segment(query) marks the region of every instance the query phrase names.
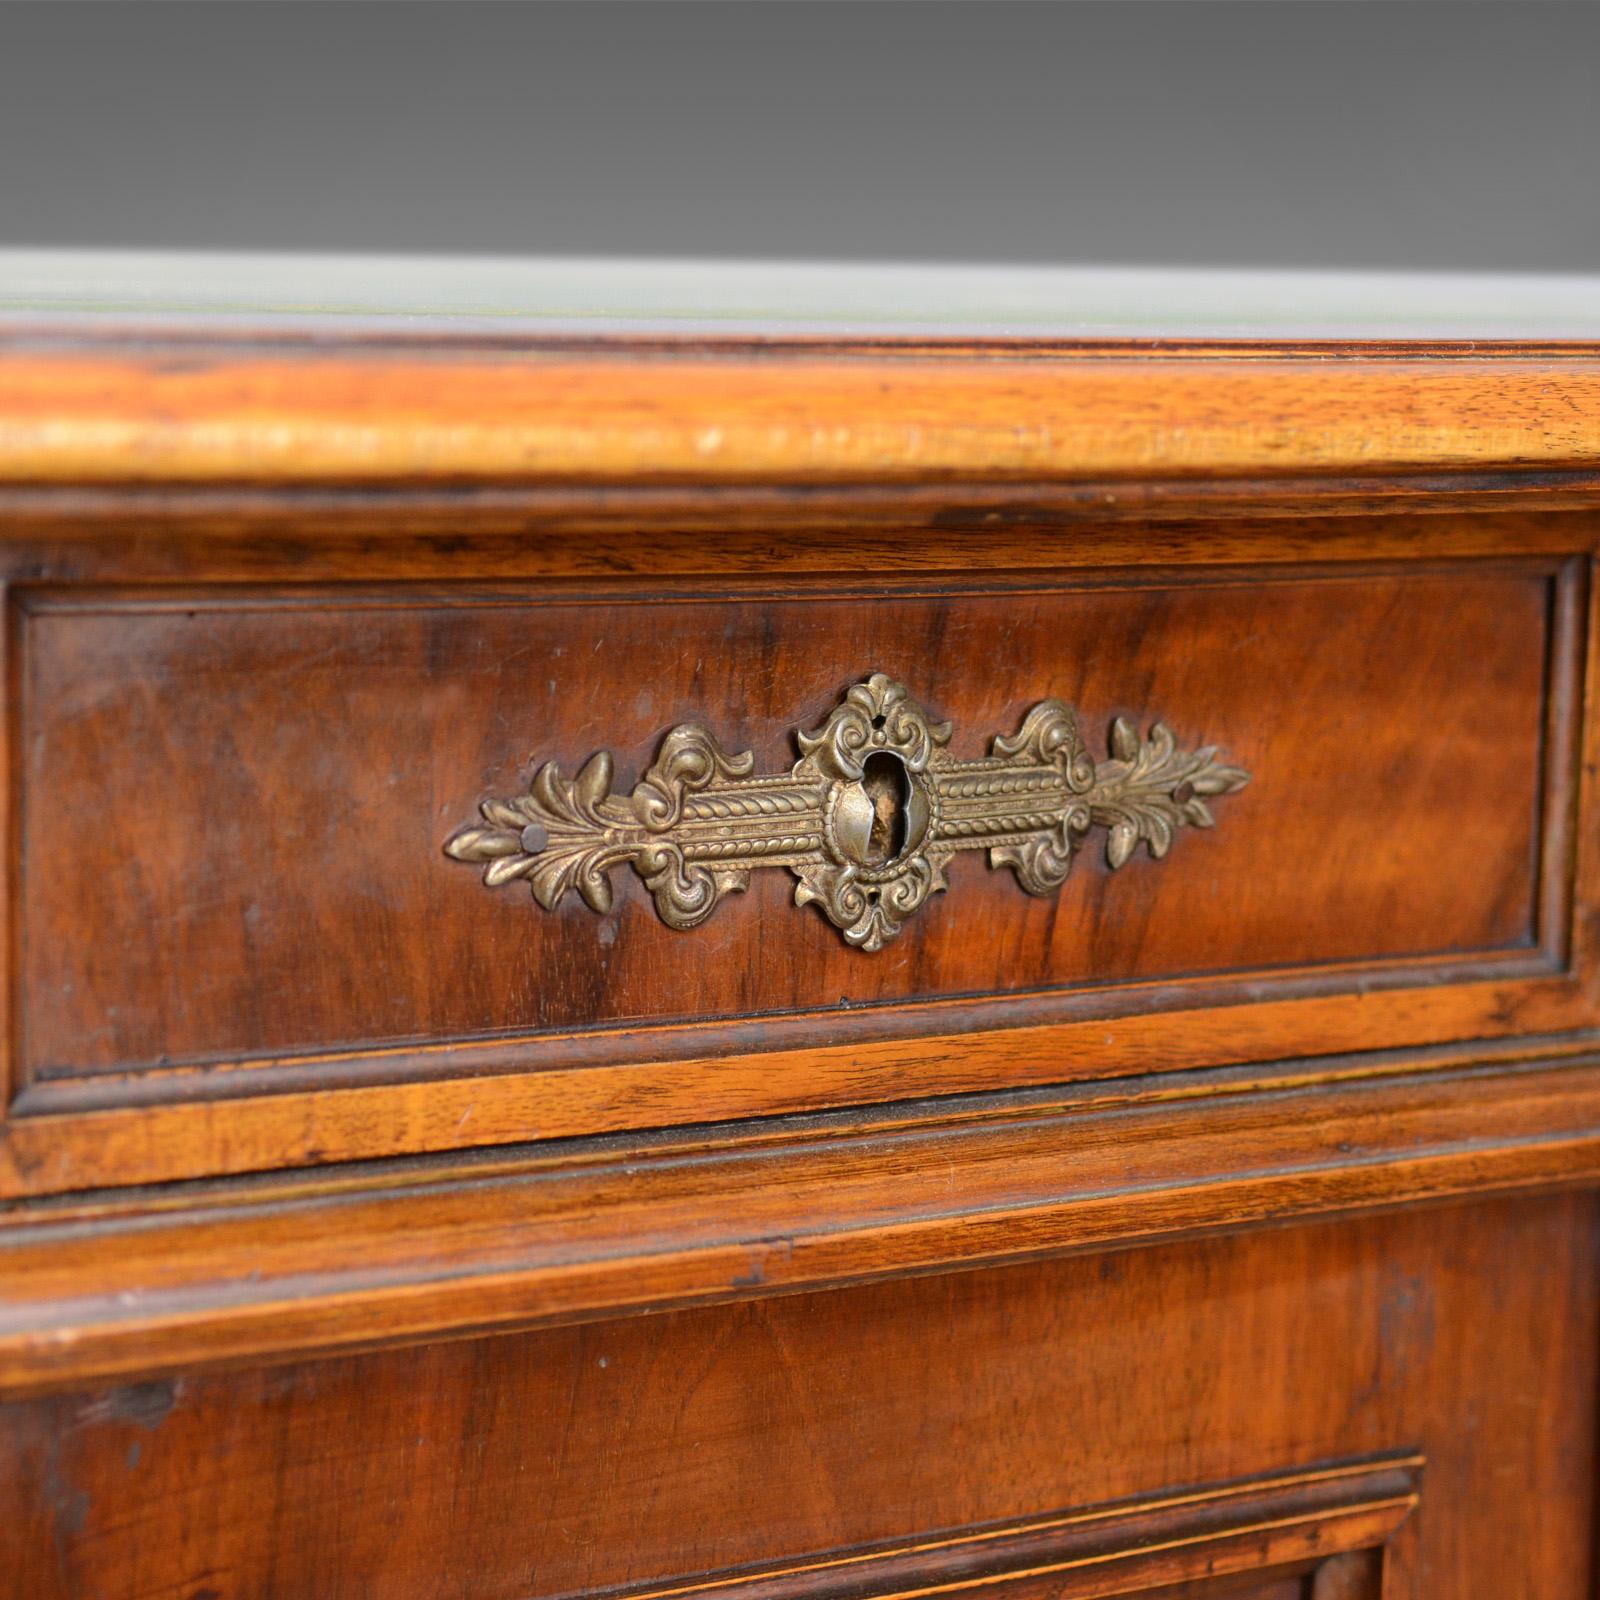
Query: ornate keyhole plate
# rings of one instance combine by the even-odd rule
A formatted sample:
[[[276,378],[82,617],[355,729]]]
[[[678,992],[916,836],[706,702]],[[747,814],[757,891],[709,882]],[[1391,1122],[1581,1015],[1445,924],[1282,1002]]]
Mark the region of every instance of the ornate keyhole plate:
[[[710,915],[724,894],[743,890],[756,867],[785,867],[797,877],[796,902],[817,904],[850,944],[870,952],[881,948],[946,880],[945,867],[958,850],[987,848],[991,866],[1007,866],[1031,895],[1055,893],[1091,827],[1106,828],[1109,866],[1123,866],[1140,842],[1159,860],[1181,826],[1212,826],[1209,798],[1243,788],[1250,775],[1219,761],[1214,746],[1184,754],[1159,722],[1143,740],[1125,719],[1112,724],[1110,760],[1095,763],[1084,748],[1073,709],[1053,699],[1035,705],[1015,736],[994,738],[989,757],[961,762],[947,753],[951,724],[932,722],[903,686],[879,672],[852,687],[817,730],[796,734],[802,756],[787,774],[754,777],[752,753],[729,756],[707,730],[687,723],[667,733],[653,765],[627,797],[611,794],[612,760],[601,751],[570,781],[551,762],[539,768],[527,794],[482,804],[483,824],[460,829],[443,847],[454,859],[485,863],[484,879],[491,887],[526,878],[539,905],[551,910],[573,889],[597,912],[612,905],[611,868],[627,862],[641,875],[663,921],[676,929],[691,929]]]

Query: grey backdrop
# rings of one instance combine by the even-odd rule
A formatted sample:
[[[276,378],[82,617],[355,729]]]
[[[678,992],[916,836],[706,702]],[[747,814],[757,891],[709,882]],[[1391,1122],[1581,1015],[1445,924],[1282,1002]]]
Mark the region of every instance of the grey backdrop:
[[[1343,266],[1600,270],[1600,5],[1456,4],[1441,0],[934,4],[913,0],[623,4],[140,3],[0,4],[0,244]]]

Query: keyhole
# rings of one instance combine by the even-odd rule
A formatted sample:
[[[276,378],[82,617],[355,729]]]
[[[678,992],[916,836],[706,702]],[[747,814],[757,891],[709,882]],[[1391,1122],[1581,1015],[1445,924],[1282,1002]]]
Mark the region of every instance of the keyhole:
[[[864,760],[860,780],[838,785],[832,808],[832,834],[841,856],[872,872],[893,870],[897,863],[922,844],[930,823],[930,806],[925,784],[913,778],[899,754],[879,749]]]
[[[906,846],[908,826],[907,808],[910,797],[910,784],[904,765],[898,757],[885,750],[869,756],[863,765],[862,787],[871,806],[871,820],[863,863],[874,868],[898,858]]]

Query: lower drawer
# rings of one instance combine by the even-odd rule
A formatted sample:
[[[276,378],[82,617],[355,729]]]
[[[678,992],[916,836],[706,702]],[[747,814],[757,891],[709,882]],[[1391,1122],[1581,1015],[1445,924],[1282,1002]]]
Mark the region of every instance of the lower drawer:
[[[1592,1528],[1600,1293],[1592,1268],[1600,1224],[1593,1195],[1466,1205],[478,1340],[17,1402],[0,1410],[0,1489],[6,1508],[4,1595],[37,1600],[129,1600],[156,1594],[220,1600],[517,1600],[596,1593],[824,1597],[968,1592],[1015,1597],[1181,1594],[1498,1600],[1515,1593],[1565,1600],[1587,1593]]]

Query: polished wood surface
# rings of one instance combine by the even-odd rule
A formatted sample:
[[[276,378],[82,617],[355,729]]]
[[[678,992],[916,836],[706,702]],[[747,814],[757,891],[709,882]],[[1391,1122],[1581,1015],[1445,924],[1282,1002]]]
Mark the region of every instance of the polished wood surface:
[[[16,1210],[1,1245],[8,1303],[0,1313],[0,1392],[517,1328],[1127,1245],[1485,1194],[1600,1183],[1600,1066],[1589,1038],[1491,1047],[1475,1043],[1444,1052],[1384,1052],[1263,1069],[1156,1076],[1065,1091],[954,1098],[896,1108],[549,1145],[435,1161],[346,1167],[239,1183],[83,1195]],[[112,1144],[104,1159],[130,1163],[139,1145]]]
[[[1586,934],[1572,945],[1573,752],[1586,584],[1574,560],[1517,556],[1525,530],[1501,528],[1498,556],[1445,560],[1462,531],[1424,518],[1407,525],[1418,563],[1298,567],[1261,527],[1259,572],[1132,565],[1046,584],[1022,574],[928,585],[815,582],[762,589],[728,578],[658,598],[637,581],[484,591],[409,578],[376,589],[83,587],[63,577],[14,587],[12,630],[20,699],[21,977],[13,1070],[21,1092],[0,1149],[0,1186],[21,1193],[215,1173],[1311,1053],[1557,1030],[1592,1019]],[[559,755],[574,765],[605,744],[636,769],[670,721],[703,720],[777,764],[840,686],[874,661],[914,677],[935,650],[947,664],[929,702],[969,730],[1002,729],[1046,688],[1079,701],[1098,740],[1112,714],[1133,714],[1221,743],[1259,775],[1221,826],[1113,876],[1087,851],[1058,898],[1035,902],[973,858],[893,948],[859,957],[769,875],[690,936],[663,929],[634,884],[607,918],[483,890],[438,847],[527,757]],[[131,574],[148,541],[58,548],[54,563]],[[162,937],[124,944],[88,937],[110,907]],[[410,574],[410,547],[342,569]],[[230,579],[251,556],[219,543],[206,559]]]
[[[1269,345],[1252,354],[1045,350],[1046,359],[980,344],[965,355],[930,351],[818,354],[801,347],[708,353],[680,340],[646,357],[529,348],[443,353],[351,344],[330,350],[321,337],[260,353],[246,334],[237,349],[224,336],[191,348],[146,329],[132,350],[74,326],[60,351],[19,339],[0,398],[0,482],[505,482],[890,483],[1173,477],[1490,468],[1593,469],[1600,460],[1600,350],[1590,344],[1487,356],[1466,348],[1344,361]]]
[[[1596,1217],[1592,1196],[1559,1196],[1264,1233],[246,1373],[187,1378],[16,1404],[4,1413],[8,1515],[29,1596],[181,1594],[502,1600],[599,1592],[897,1593],[959,1580],[977,1534],[1010,1543],[989,1561],[1003,1572],[1070,1558],[1060,1533],[1027,1542],[1015,1528],[1118,1501],[1152,1516],[1155,1502],[1227,1485],[1271,1499],[1271,1481],[1318,1476],[1355,1460],[1390,1472],[1354,1498],[1391,1508],[1351,1543],[1389,1547],[1385,1596],[1581,1596],[1587,1581],[1595,1463]],[[838,1562],[875,1551],[871,1586],[842,1583]],[[1291,1504],[1233,1524],[1280,1523],[1314,1511]],[[1020,1594],[1119,1592],[1115,1587],[1053,1587]],[[1419,1504],[1395,1529],[1396,1501],[1415,1491]],[[1265,1567],[1276,1553],[1268,1541],[1245,1556]]]
[[[574,1599],[594,1595],[803,1600],[1159,1595],[1168,1600],[1579,1600],[1594,1589],[1600,1107],[1600,644],[1592,566],[1600,538],[1599,360],[1592,345],[1220,344],[564,332],[21,313],[0,353],[4,1079],[0,1155],[0,1600]],[[1225,747],[1254,780],[1159,862],[1080,857],[1057,899],[1033,901],[973,855],[887,951],[863,956],[769,873],[689,934],[663,928],[629,875],[606,916],[486,887],[440,849],[486,795],[514,792],[531,764],[612,749],[631,780],[671,723],[698,720],[773,771],[846,685],[878,669],[902,678],[972,756],[1046,694],[1075,702],[1096,755],[1115,716]]]
[[[623,589],[444,602],[431,590],[39,599],[21,600],[24,931],[24,1070],[28,1080],[621,1022],[707,1020],[1245,972],[1356,963],[1373,968],[1525,950],[1534,944],[1551,572],[1536,565],[1443,575],[1347,574],[1246,585],[1227,573],[1174,588],[843,593],[822,584],[749,599],[706,590],[658,602]],[[1166,859],[1107,873],[1103,837],[1086,845],[1062,894],[1033,899],[974,853],[952,863],[952,887],[870,958],[850,949],[816,912],[792,911],[789,875],[761,874],[688,935],[661,925],[634,873],[617,872],[615,909],[598,917],[573,896],[552,915],[535,907],[525,887],[489,895],[439,848],[488,792],[512,793],[536,758],[574,773],[600,748],[615,752],[621,790],[644,771],[665,728],[694,721],[768,771],[785,770],[842,687],[872,669],[905,681],[936,719],[955,721],[955,754],[975,758],[1047,694],[1081,707],[1096,755],[1114,715],[1164,721],[1186,746],[1217,744],[1253,774],[1252,788],[1218,806],[1221,826],[1183,834]],[[82,929],[103,917],[164,932],[133,945],[82,938]],[[831,1016],[816,1038],[849,1036],[850,1024]]]

